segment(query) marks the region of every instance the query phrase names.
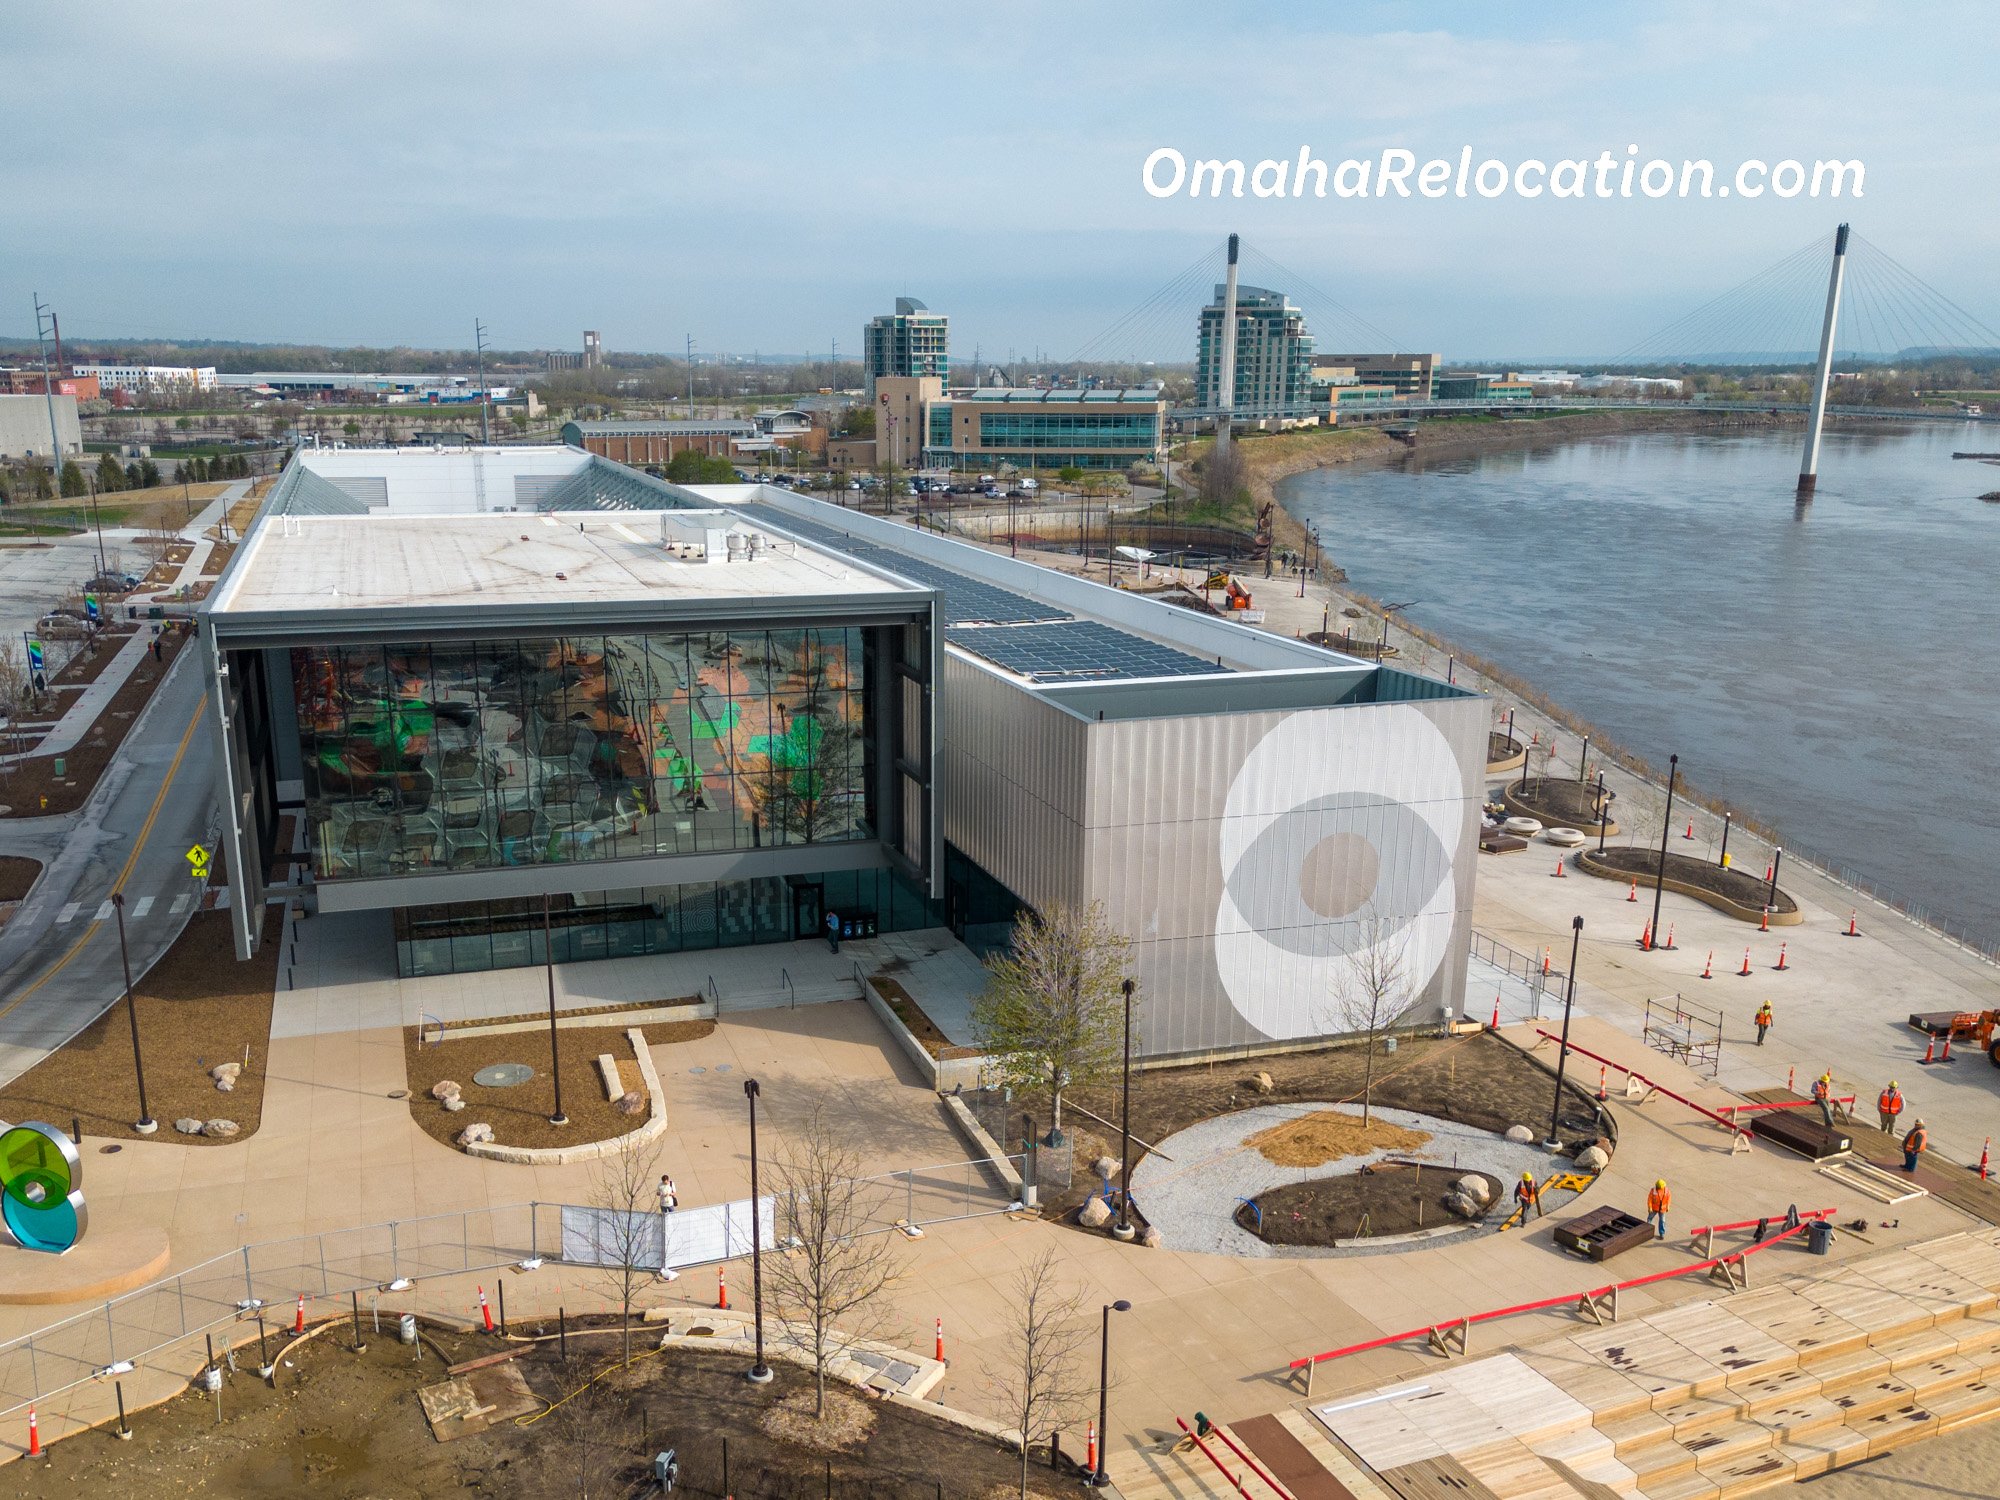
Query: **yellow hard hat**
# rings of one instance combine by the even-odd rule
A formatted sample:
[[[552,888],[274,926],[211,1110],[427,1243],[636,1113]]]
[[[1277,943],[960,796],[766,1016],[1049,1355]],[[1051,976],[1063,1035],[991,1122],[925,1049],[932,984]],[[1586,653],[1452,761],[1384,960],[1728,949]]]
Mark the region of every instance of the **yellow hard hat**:
[[[1899,1086],[1896,1080],[1892,1079],[1889,1084],[1889,1088],[1894,1089]]]
[[[1524,1171],[1522,1181],[1533,1182],[1532,1173]]]
[[[1656,1182],[1656,1187],[1663,1188],[1666,1186],[1664,1179],[1658,1179]]]

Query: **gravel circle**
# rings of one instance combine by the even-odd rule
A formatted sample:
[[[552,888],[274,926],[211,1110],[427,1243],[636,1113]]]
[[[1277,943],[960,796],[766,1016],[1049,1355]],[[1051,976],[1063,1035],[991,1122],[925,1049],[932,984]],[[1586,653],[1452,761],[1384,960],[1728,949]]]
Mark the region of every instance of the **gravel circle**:
[[[1510,1186],[1527,1170],[1541,1180],[1567,1159],[1557,1159],[1537,1143],[1510,1143],[1502,1135],[1422,1113],[1377,1107],[1371,1113],[1379,1119],[1432,1135],[1427,1146],[1412,1152],[1379,1151],[1339,1159],[1311,1169],[1277,1166],[1243,1141],[1263,1130],[1318,1111],[1334,1110],[1359,1117],[1359,1104],[1300,1101],[1249,1108],[1203,1121],[1163,1141],[1133,1169],[1133,1202],[1162,1236],[1163,1248],[1250,1258],[1327,1258],[1386,1253],[1435,1245],[1440,1240],[1496,1231],[1506,1214],[1490,1212],[1486,1220],[1449,1234],[1391,1244],[1330,1247],[1290,1247],[1270,1245],[1236,1224],[1233,1215],[1240,1201],[1281,1185],[1355,1173],[1364,1166],[1393,1155],[1487,1172]]]

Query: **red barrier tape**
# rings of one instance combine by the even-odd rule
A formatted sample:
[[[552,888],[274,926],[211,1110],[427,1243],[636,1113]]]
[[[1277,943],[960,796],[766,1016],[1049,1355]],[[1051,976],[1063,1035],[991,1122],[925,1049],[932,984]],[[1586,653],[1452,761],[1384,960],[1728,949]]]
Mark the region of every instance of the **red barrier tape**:
[[[1816,1100],[1803,1100],[1764,1102],[1752,1102],[1736,1105],[1723,1106],[1723,1110],[1732,1115],[1755,1113],[1778,1110],[1812,1108],[1816,1107]],[[1831,1103],[1843,1106],[1851,1116],[1856,1096],[1832,1097]]]
[[[1719,1233],[1745,1229],[1754,1229],[1760,1223],[1769,1224],[1779,1217],[1773,1216],[1763,1220],[1751,1220],[1697,1227],[1689,1232],[1691,1238],[1700,1236],[1706,1233]],[[1801,1214],[1802,1222],[1831,1218],[1837,1209],[1810,1210]]]
[[[1570,1041],[1566,1049],[1591,1060],[1595,1060],[1608,1067],[1615,1067],[1628,1076],[1637,1079],[1656,1092],[1684,1105],[1736,1134],[1748,1137],[1749,1132],[1705,1106],[1699,1104],[1622,1064],[1594,1053]],[[1537,1027],[1537,1034],[1546,1040],[1562,1042],[1560,1037]]]
[[[1819,1219],[1830,1218],[1838,1209],[1828,1209],[1801,1216],[1801,1223],[1769,1238],[1752,1244],[1743,1249],[1684,1267],[1672,1269],[1586,1291],[1579,1291],[1437,1323],[1292,1361],[1287,1368],[1294,1370],[1341,1357],[1428,1336],[1440,1330],[1459,1328],[1520,1314],[1576,1304],[1585,1298],[1598,1298],[1615,1291],[1629,1290],[1672,1279],[1711,1270],[1720,1265],[1740,1262],[1749,1255],[1778,1244],[1802,1232]],[[1715,1228],[1754,1227],[1756,1220],[1745,1226],[1711,1226]]]

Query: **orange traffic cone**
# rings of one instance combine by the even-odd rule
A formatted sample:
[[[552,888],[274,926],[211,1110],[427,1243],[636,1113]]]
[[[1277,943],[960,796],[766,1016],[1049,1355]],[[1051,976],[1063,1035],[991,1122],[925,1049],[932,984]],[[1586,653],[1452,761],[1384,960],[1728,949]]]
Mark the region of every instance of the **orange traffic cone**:
[[[934,1357],[936,1362],[940,1364],[945,1363],[944,1343],[942,1328],[942,1318],[938,1317],[935,1324],[935,1346]]]
[[[1774,968],[1778,971],[1784,971],[1788,968],[1787,957],[1787,944],[1781,941],[1781,947],[1779,959]]]
[[[1085,1467],[1088,1472],[1094,1474],[1097,1467],[1097,1434],[1094,1420],[1087,1422],[1087,1433]]]
[[[1705,980],[1713,978],[1712,973],[1713,950],[1708,950],[1708,954],[1704,964],[1704,968],[1699,977]]]
[[[1929,1036],[1925,1058],[1920,1060],[1922,1064],[1930,1064],[1935,1061],[1936,1049],[1936,1038],[1934,1033]]]
[[[1653,945],[1652,940],[1652,930],[1649,920],[1643,928],[1638,943],[1642,951],[1650,951]]]
[[[1858,936],[1857,915],[1855,911],[1851,909],[1850,916],[1850,923],[1845,935],[1851,937]]]
[[[294,1333],[299,1334],[305,1332],[305,1298],[302,1291],[298,1296],[295,1317]]]
[[[1751,974],[1750,957],[1750,949],[1746,947],[1741,968],[1739,972],[1740,976],[1747,977]]]
[[[1768,920],[1770,908],[1766,905],[1760,909],[1760,932],[1768,932],[1769,928]]]
[[[1545,945],[1544,954],[1541,971],[1543,976],[1546,977],[1551,973],[1551,949]]]
[[[726,1281],[726,1267],[718,1266],[718,1310],[727,1310],[729,1305],[728,1300]]]
[[[1559,856],[1553,871],[1553,878],[1566,878],[1565,860]]]
[[[1691,819],[1687,824],[1684,836],[1685,840],[1691,841],[1695,838],[1694,829],[1694,824]]]
[[[1636,877],[1631,882],[1628,892],[1628,902],[1632,903],[1636,903],[1638,899],[1636,885]]]
[[[1608,1097],[1606,1082],[1607,1070],[1604,1066],[1600,1066],[1600,1083],[1596,1098],[1601,1102],[1607,1101]]]
[[[491,1310],[482,1285],[477,1288],[478,1304],[484,1326],[484,1331],[489,1334],[496,1332]]]
[[[1979,1176],[1982,1181],[1987,1180],[1989,1175],[1990,1135],[1984,1141],[1979,1167]]]
[[[1501,1001],[1501,996],[1496,993],[1492,1014],[1491,1029],[1497,1031],[1499,1024],[1499,1020]]]
[[[39,1436],[36,1409],[31,1404],[28,1414],[28,1447],[26,1456],[33,1458],[43,1456]]]

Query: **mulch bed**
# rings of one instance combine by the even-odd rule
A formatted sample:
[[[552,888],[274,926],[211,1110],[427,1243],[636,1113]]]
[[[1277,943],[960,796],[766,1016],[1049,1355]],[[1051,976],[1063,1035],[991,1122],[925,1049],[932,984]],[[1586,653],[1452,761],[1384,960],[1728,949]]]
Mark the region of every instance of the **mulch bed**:
[[[1489,1209],[1503,1197],[1501,1181],[1488,1173],[1430,1165],[1419,1167],[1391,1161],[1341,1176],[1282,1186],[1262,1193],[1257,1200],[1262,1219],[1245,1204],[1238,1207],[1235,1218],[1240,1226],[1273,1245],[1325,1247],[1363,1235],[1373,1238],[1467,1223],[1443,1208],[1443,1200],[1457,1181],[1468,1174],[1484,1178],[1489,1188]]]
[[[723,1495],[723,1444],[727,1440],[728,1493],[758,1500],[927,1500],[1018,1493],[1019,1462],[993,1441],[907,1406],[861,1402],[867,1429],[851,1451],[830,1451],[771,1435],[775,1411],[811,1399],[809,1372],[777,1359],[771,1385],[749,1385],[742,1357],[681,1348],[650,1353],[651,1338],[635,1330],[633,1365],[606,1374],[544,1417],[538,1413],[617,1363],[620,1337],[581,1331],[584,1321],[571,1317],[566,1363],[553,1336],[514,1361],[537,1403],[536,1411],[444,1443],[433,1438],[416,1393],[448,1378],[439,1354],[466,1362],[507,1347],[494,1337],[429,1328],[414,1355],[388,1332],[393,1296],[383,1298],[384,1333],[367,1335],[360,1353],[343,1327],[294,1350],[273,1388],[254,1375],[255,1345],[224,1380],[219,1423],[214,1398],[193,1391],[131,1415],[131,1440],[119,1441],[113,1424],[51,1445],[47,1462],[19,1469],[22,1494],[200,1494],[222,1500],[254,1500],[307,1493],[335,1496],[418,1496],[474,1494],[505,1500],[579,1494],[621,1496],[658,1493],[650,1477],[653,1454],[673,1448],[681,1465],[676,1494]],[[1074,1495],[1077,1481],[1055,1476],[1042,1461],[1029,1471],[1031,1495]],[[850,1389],[829,1390],[829,1412],[858,1403]]]
[[[1510,782],[1506,788],[1508,797],[1534,815],[1595,824],[1598,818],[1596,786],[1594,782],[1581,782],[1571,778],[1531,778]]]
[[[1523,743],[1504,733],[1490,731],[1487,755],[1488,765],[1509,760],[1522,754],[1526,748]]]
[[[1666,877],[1714,893],[1754,912],[1769,902],[1777,913],[1797,912],[1797,902],[1780,887],[1773,896],[1769,882],[1752,873],[1670,850],[1666,855]],[[1590,850],[1585,857],[1588,863],[1639,879],[1642,885],[1653,878],[1659,870],[1660,851],[1631,845],[1608,848],[1601,854]]]
[[[40,861],[24,856],[0,855],[0,901],[18,901],[24,899],[38,876],[42,866]]]
[[[201,576],[211,578],[218,577],[233,556],[238,544],[233,542],[214,544],[200,571]]]
[[[51,688],[57,690],[85,685],[95,682],[126,641],[138,628],[136,624],[125,623],[105,627],[94,634],[81,651],[50,679]]]
[[[263,946],[252,961],[236,961],[228,912],[198,912],[172,947],[134,989],[144,1053],[149,1108],[161,1126],[156,1139],[186,1145],[223,1146],[233,1138],[185,1137],[171,1129],[175,1118],[228,1118],[242,1127],[238,1141],[256,1132],[260,1119],[283,911],[267,907]],[[65,1129],[77,1117],[87,1133],[130,1139],[139,1108],[128,1017],[120,994],[115,1004],[68,1043],[0,1091],[0,1119],[44,1121]],[[222,1061],[243,1061],[246,1045],[250,1057],[232,1093],[217,1092],[207,1070]],[[109,924],[93,941],[116,943]]]
[[[1499,1133],[1516,1124],[1546,1121],[1553,1087],[1549,1074],[1509,1043],[1482,1032],[1459,1038],[1403,1038],[1395,1055],[1377,1055],[1372,1104],[1427,1114]],[[1144,1158],[1139,1142],[1163,1143],[1168,1136],[1200,1121],[1258,1105],[1304,1101],[1359,1101],[1366,1058],[1359,1046],[1341,1046],[1273,1056],[1134,1072],[1132,1080],[1133,1164]],[[1065,1093],[1064,1130],[1074,1138],[1073,1160],[1081,1165],[1100,1156],[1118,1157],[1121,1139],[1115,1124],[1103,1127],[1067,1106],[1074,1102],[1115,1123],[1119,1117],[1119,1093],[1116,1079]],[[1044,1214],[1053,1218],[1079,1206],[1097,1185],[1094,1176],[1079,1166],[1069,1191],[1043,1195]],[[1572,1083],[1565,1086],[1565,1113],[1593,1118],[1596,1104],[1588,1092]],[[1043,1122],[1049,1114],[1045,1096],[1016,1095],[1013,1112],[1031,1111]],[[1259,1093],[1253,1081],[1260,1071],[1271,1077],[1271,1092]]]
[[[419,1027],[403,1028],[411,1116],[426,1133],[457,1150],[456,1137],[470,1123],[490,1124],[497,1144],[542,1149],[585,1144],[624,1135],[647,1121],[648,1113],[620,1115],[607,1097],[594,1060],[603,1053],[616,1058],[627,1089],[644,1090],[624,1026],[558,1028],[562,1092],[568,1126],[551,1126],[555,1089],[549,1069],[549,1036],[546,1028],[501,1033],[446,1031],[444,1041],[420,1044]],[[668,1044],[699,1039],[714,1031],[713,1020],[654,1024],[641,1028],[650,1044]],[[509,1088],[485,1088],[472,1080],[479,1069],[505,1062],[523,1063],[536,1071],[528,1082]],[[465,1110],[449,1113],[429,1094],[433,1084],[446,1079],[460,1083]]]
[[[54,775],[54,755],[33,756],[13,766],[6,801],[12,806],[9,816],[24,817],[71,812],[85,803],[134,722],[182,649],[194,638],[171,629],[160,636],[164,660],[155,660],[149,650],[104,709],[85,740],[64,755],[65,777],[59,781]]]

